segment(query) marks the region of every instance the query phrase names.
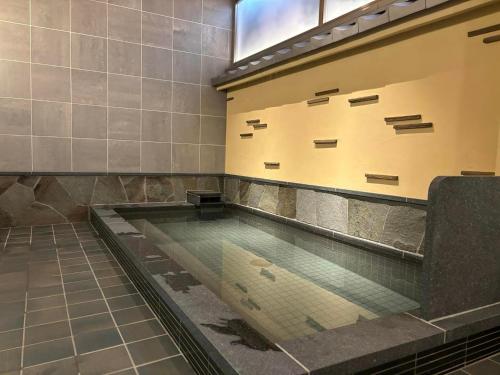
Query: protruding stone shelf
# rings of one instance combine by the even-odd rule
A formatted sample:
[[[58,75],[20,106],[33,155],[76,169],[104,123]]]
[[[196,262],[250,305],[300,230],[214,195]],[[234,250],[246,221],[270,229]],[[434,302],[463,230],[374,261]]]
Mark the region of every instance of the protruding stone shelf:
[[[468,32],[468,37],[473,37],[481,35],[492,32],[499,31],[500,29],[500,24],[494,24],[496,25],[489,26],[482,28],[478,29]]]
[[[320,97],[318,96],[323,96],[333,94],[339,93],[339,88],[333,88],[335,89],[331,89],[318,92],[315,93],[315,96]]]
[[[461,171],[461,175],[464,176],[495,176],[495,172],[489,171]]]
[[[422,118],[423,117],[419,114],[415,115],[409,115],[403,116],[387,117],[385,118],[385,122],[390,123],[404,121],[421,120]]]
[[[246,121],[247,125],[251,125],[258,124],[260,123],[260,119],[251,119],[253,120],[248,120]]]
[[[229,102],[234,100],[234,97],[228,97],[227,99],[226,97],[226,102]]]
[[[405,130],[418,129],[431,128],[433,127],[433,123],[429,122],[430,123],[423,123],[407,124],[393,125],[393,128],[396,130]]]
[[[242,138],[249,138],[253,137],[253,133],[241,133],[240,136]]]
[[[257,123],[259,124],[253,124],[254,129],[263,129],[267,128],[267,124],[263,124]]]
[[[394,181],[398,181],[400,176],[390,175],[372,174],[366,173],[365,176],[367,179],[374,180]]]
[[[278,162],[264,162],[265,168],[268,169],[276,169],[280,168],[280,163]]]
[[[315,146],[319,147],[323,146],[324,147],[326,146],[335,147],[337,146],[338,140],[336,139],[316,139],[318,140],[313,140],[313,142],[315,145]]]
[[[370,95],[372,96],[367,96],[363,97],[348,99],[348,100],[350,104],[356,104],[368,102],[368,103],[371,102],[377,101],[379,99],[379,95]]]
[[[325,104],[329,103],[330,98],[328,97],[323,97],[325,98],[312,99],[307,101],[307,104],[310,105],[314,105]]]
[[[488,37],[483,39],[483,43],[485,44],[489,44],[493,43],[498,42],[500,41],[500,34],[498,35],[496,35]]]

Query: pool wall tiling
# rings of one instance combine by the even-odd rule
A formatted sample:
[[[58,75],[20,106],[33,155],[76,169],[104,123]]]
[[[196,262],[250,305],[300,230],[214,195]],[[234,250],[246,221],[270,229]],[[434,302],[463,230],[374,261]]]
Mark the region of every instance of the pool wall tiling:
[[[285,373],[344,374],[365,371],[369,373],[393,373],[394,369],[407,370],[411,373],[442,373],[495,353],[498,349],[498,338],[500,334],[500,304],[496,304],[469,312],[429,322],[418,317],[418,312],[396,314],[295,339],[268,345],[262,337],[248,336],[249,331],[241,322],[241,317],[220,301],[213,293],[168,259],[164,258],[164,254],[126,222],[113,208],[92,210],[92,222],[109,242],[113,243],[112,249],[128,271],[135,274],[139,288],[157,311],[168,322],[167,326],[176,333],[175,337],[183,349],[189,352],[185,355],[192,361],[198,361],[193,366],[200,374],[208,368],[215,370],[208,373],[276,374]],[[164,268],[163,272],[172,272],[183,275],[180,287],[167,289],[148,274],[146,264],[159,262]],[[219,327],[215,331],[207,327]],[[244,345],[250,341],[254,345]]]

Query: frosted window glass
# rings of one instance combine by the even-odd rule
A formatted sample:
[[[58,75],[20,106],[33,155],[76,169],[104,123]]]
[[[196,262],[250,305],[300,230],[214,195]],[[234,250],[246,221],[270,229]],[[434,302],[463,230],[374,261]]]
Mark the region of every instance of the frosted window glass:
[[[365,5],[372,2],[374,0],[325,0],[325,5],[324,22],[332,20],[352,11]]]
[[[235,52],[235,61],[245,58],[317,26],[319,23],[319,6],[320,0],[241,0],[236,7],[236,24],[237,30]]]

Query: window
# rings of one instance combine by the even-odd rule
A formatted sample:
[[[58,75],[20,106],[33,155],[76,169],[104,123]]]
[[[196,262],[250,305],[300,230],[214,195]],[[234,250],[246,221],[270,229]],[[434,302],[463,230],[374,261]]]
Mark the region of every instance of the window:
[[[238,61],[261,51],[301,33],[313,28],[319,24],[319,10],[320,0],[240,0],[236,6],[236,29],[237,27],[235,50],[235,61]]]
[[[314,28],[325,22],[330,21],[365,5],[374,2],[373,0],[246,0],[239,0],[236,5],[236,30],[234,60],[236,62],[304,32]],[[320,20],[320,5],[324,3],[323,19]]]
[[[325,22],[332,20],[350,12],[361,7],[362,6],[372,2],[374,0],[325,0],[324,21]]]

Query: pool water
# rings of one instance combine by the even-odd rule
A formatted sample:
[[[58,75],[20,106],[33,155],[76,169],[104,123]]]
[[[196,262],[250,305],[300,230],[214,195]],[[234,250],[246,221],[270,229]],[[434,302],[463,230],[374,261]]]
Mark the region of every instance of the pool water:
[[[239,313],[250,326],[273,342],[291,339],[391,314],[417,309],[419,305],[417,301],[394,290],[389,286],[405,284],[417,289],[418,266],[398,261],[364,250],[236,209],[226,209],[222,215],[215,219],[201,219],[196,209],[122,214],[127,220],[167,255],[208,288],[233,309]],[[356,262],[358,272],[353,272],[352,262]],[[168,281],[168,275],[155,275],[161,278]]]

